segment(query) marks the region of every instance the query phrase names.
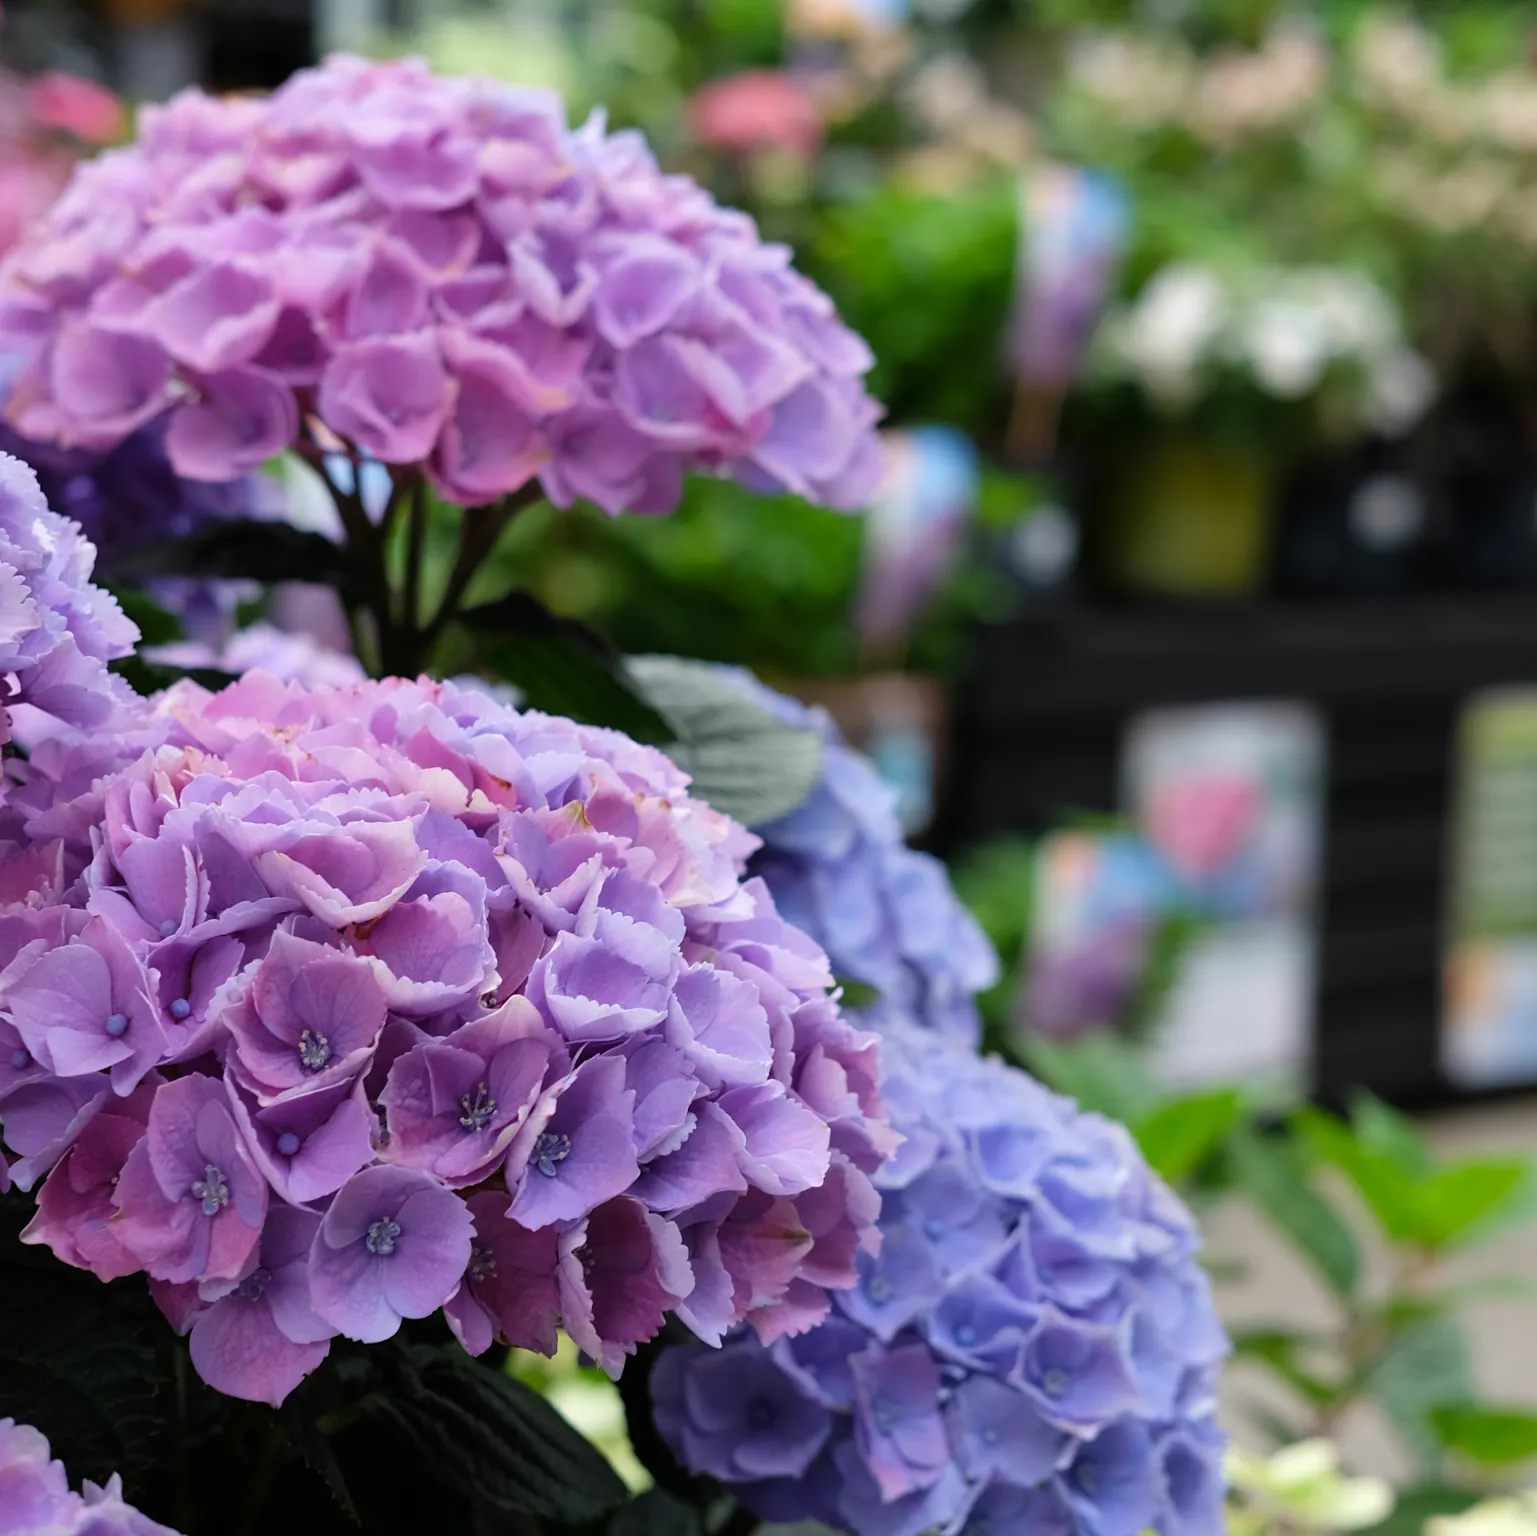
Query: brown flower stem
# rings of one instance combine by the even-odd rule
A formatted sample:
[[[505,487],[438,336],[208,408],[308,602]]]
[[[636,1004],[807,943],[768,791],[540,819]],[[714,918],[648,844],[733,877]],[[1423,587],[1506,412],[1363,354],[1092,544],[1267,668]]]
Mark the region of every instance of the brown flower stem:
[[[516,514],[543,499],[535,481],[497,502],[462,510],[457,553],[441,599],[430,620],[423,622],[422,593],[428,513],[428,486],[420,470],[401,470],[394,474],[391,496],[378,525],[370,519],[361,499],[360,463],[356,450],[348,450],[354,475],[352,492],[342,491],[324,472],[325,449],[316,441],[301,441],[294,450],[320,472],[339,514],[354,584],[347,615],[355,652],[372,675],[414,677],[423,670],[437,642],[458,613],[471,582]],[[395,591],[390,577],[388,554],[390,535],[403,510],[407,517],[405,566],[400,592]]]

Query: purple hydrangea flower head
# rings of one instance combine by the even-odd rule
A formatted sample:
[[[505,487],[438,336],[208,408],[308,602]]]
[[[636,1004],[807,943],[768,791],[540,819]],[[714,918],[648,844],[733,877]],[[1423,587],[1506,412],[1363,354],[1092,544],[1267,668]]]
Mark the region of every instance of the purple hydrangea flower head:
[[[848,747],[828,713],[772,691],[745,672],[730,673],[754,700],[789,723],[819,732],[823,742],[822,775],[805,802],[789,813],[754,829],[764,842],[751,867],[767,883],[781,912],[824,947],[838,976],[873,988],[878,995],[865,1014],[877,1029],[890,1020],[912,1021],[973,1044],[980,1036],[980,1020],[972,998],[997,980],[997,960],[983,932],[953,892],[942,865],[933,856],[907,848],[894,810],[895,796],[863,757]]]
[[[481,79],[436,78],[419,60],[378,64],[341,56],[297,75],[266,100],[215,100],[193,90],[144,115],[138,142],[87,165],[0,272],[0,329],[24,356],[7,416],[28,439],[108,451],[147,427],[163,428],[170,465],[187,478],[229,482],[300,440],[329,453],[340,441],[391,467],[421,467],[450,501],[483,506],[535,479],[560,506],[584,496],[611,511],[667,512],[677,503],[683,470],[697,467],[848,508],[864,505],[880,471],[874,408],[860,382],[872,359],[820,291],[791,268],[788,254],[685,177],[663,174],[638,133],[607,133],[601,115],[572,131],[556,96]]]
[[[109,661],[129,654],[138,638],[137,628],[124,616],[115,599],[91,581],[96,551],[77,525],[48,506],[34,473],[20,461],[0,452],[0,677],[5,679],[0,695],[7,738],[14,729],[29,744],[64,726],[90,731],[117,725],[132,709],[133,694],[107,670]],[[13,717],[18,706],[25,706],[46,720]]]
[[[57,792],[11,805],[27,850],[0,862],[0,978],[0,1126],[14,1183],[42,1187],[27,1239],[106,1279],[146,1270],[163,1311],[192,1341],[193,1364],[221,1391],[278,1404],[325,1355],[333,1335],[375,1342],[440,1309],[468,1350],[503,1342],[550,1352],[561,1327],[611,1374],[675,1312],[715,1342],[746,1321],[767,1341],[820,1323],[876,1242],[876,1172],[897,1144],[877,1092],[878,1041],[839,1014],[826,959],[743,871],[757,840],[688,793],[687,780],[665,756],[616,734],[509,708],[480,693],[425,681],[307,687],[255,672],[215,695],[186,680],[147,706],[138,729],[101,754],[58,754]]]
[[[858,1536],[950,1530],[1001,1536],[1136,1536],[1153,1526],[1164,1536],[1208,1536],[1222,1527],[1221,1435],[1213,1417],[1214,1376],[1226,1351],[1188,1213],[1146,1167],[1125,1132],[1046,1090],[1023,1073],[919,1026],[892,1027],[881,1044],[882,1082],[904,1149],[874,1176],[883,1196],[880,1251],[859,1255],[860,1284],[836,1293],[832,1315],[812,1331],[769,1343],[737,1333],[719,1350],[688,1344],[664,1352],[651,1378],[655,1423],[688,1469],[718,1477],[765,1519],[815,1519]],[[787,1425],[806,1426],[806,1463],[781,1467]],[[824,1410],[812,1445],[810,1404]]]
[[[137,550],[156,541],[185,537],[215,522],[242,519],[277,519],[286,515],[287,505],[279,483],[268,475],[250,474],[231,481],[212,482],[182,478],[171,467],[165,447],[165,424],[162,420],[139,430],[108,450],[91,450],[30,441],[0,423],[0,453],[10,454],[33,468],[49,506],[78,525],[97,550],[99,571],[111,580],[122,568],[121,562]],[[8,379],[0,390],[9,394]]]
[[[37,1429],[0,1417],[0,1532],[7,1536],[177,1536],[170,1529],[152,1521],[124,1501],[120,1479],[115,1474],[104,1489],[86,1482],[79,1493],[70,1489],[66,1470],[61,1462],[52,1458],[48,1440]]]

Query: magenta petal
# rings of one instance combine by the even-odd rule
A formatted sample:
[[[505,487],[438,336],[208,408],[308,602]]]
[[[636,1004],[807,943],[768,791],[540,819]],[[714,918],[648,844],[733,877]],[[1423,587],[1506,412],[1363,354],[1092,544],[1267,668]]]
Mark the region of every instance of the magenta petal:
[[[214,374],[250,360],[264,347],[278,317],[279,303],[268,279],[243,264],[223,263],[197,269],[163,293],[150,307],[140,324],[178,361],[202,374]]]
[[[201,1219],[191,1202],[167,1199],[154,1178],[143,1142],[128,1157],[113,1196],[119,1211],[116,1238],[152,1276],[183,1285],[204,1273],[209,1244],[206,1219]]]
[[[499,348],[448,332],[444,338],[444,349],[456,387],[453,407],[434,464],[434,476],[453,500],[472,505],[486,503],[517,489],[536,473],[548,455],[544,439],[520,404],[533,393],[511,355]],[[552,391],[553,409],[567,403],[565,396]]]
[[[625,252],[605,270],[594,295],[593,312],[600,334],[616,348],[624,348],[663,328],[698,288],[703,275],[698,263],[681,247],[662,237],[645,235],[633,238]]]
[[[253,367],[213,375],[203,380],[200,400],[176,409],[165,444],[172,463],[178,473],[196,480],[227,481],[258,467],[290,446],[298,434],[298,411],[291,387],[276,376]]]
[[[95,329],[80,323],[62,330],[52,354],[52,388],[70,423],[72,436],[83,446],[111,447],[163,410],[168,403],[169,366],[163,350],[153,341],[126,334]]]
[[[423,332],[412,335],[352,343],[336,352],[321,381],[319,399],[320,413],[327,426],[386,464],[416,463],[427,458],[441,431],[452,401],[449,382],[432,333]]]
[[[344,301],[340,329],[344,340],[356,341],[372,337],[394,336],[420,329],[427,319],[427,288],[419,266],[408,251],[387,240],[379,243]]]
[[[279,1330],[267,1305],[230,1296],[202,1312],[192,1326],[190,1341],[191,1360],[200,1377],[209,1385],[226,1395],[279,1407],[300,1382],[324,1360],[330,1349],[329,1341],[297,1345]]]

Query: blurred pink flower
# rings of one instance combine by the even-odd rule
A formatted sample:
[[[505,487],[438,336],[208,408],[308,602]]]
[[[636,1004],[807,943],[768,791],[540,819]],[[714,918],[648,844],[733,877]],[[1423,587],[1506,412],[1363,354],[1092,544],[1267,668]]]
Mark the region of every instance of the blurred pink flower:
[[[26,87],[26,102],[29,113],[39,126],[69,134],[85,143],[100,145],[110,143],[121,136],[124,126],[124,113],[121,103],[113,93],[90,80],[58,71],[48,71],[29,80]]]
[[[822,143],[824,126],[819,111],[809,94],[791,74],[778,70],[763,69],[743,72],[717,79],[698,89],[688,105],[694,135],[702,142],[716,149],[738,152],[779,148],[809,157]]]
[[[0,255],[9,250],[18,242],[31,223],[52,205],[68,180],[73,164],[72,157],[30,150],[18,145],[0,143]]]
[[[1258,787],[1251,780],[1220,773],[1174,783],[1155,793],[1148,808],[1147,829],[1153,841],[1182,875],[1197,880],[1214,875],[1229,860],[1251,831],[1260,802]]]

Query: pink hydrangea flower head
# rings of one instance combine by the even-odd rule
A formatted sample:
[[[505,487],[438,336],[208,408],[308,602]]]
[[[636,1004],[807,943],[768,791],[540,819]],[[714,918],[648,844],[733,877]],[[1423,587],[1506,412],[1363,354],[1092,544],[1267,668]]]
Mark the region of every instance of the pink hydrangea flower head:
[[[742,872],[758,840],[689,794],[685,776],[663,755],[615,733],[510,708],[451,684],[393,681],[310,687],[254,672],[216,695],[185,681],[151,703],[138,731],[69,775],[71,798],[13,806],[30,846],[52,835],[53,856],[0,859],[0,886],[25,893],[0,914],[0,1129],[22,1189],[43,1181],[26,1239],[107,1280],[143,1270],[209,1384],[276,1405],[323,1359],[336,1335],[373,1343],[440,1309],[465,1347],[553,1349],[560,1326],[611,1373],[674,1312],[712,1341],[745,1322],[769,1340],[815,1326],[876,1241],[875,1174],[896,1146],[876,1089],[876,1040],[841,1017],[825,957]]]
[[[0,332],[28,357],[7,416],[29,439],[104,449],[164,416],[172,465],[189,478],[228,481],[296,443],[331,449],[337,438],[393,468],[422,468],[450,501],[484,505],[536,481],[558,505],[586,496],[610,512],[671,510],[685,470],[725,473],[848,509],[864,505],[877,477],[876,409],[862,387],[871,356],[781,247],[762,243],[746,216],[721,208],[687,177],[664,174],[636,132],[607,133],[600,115],[573,131],[553,94],[479,79],[439,78],[413,59],[379,64],[339,56],[294,77],[269,98],[214,100],[194,90],[144,114],[138,142],[87,165],[0,271]],[[792,132],[803,141],[810,127],[799,111]]]

